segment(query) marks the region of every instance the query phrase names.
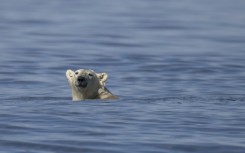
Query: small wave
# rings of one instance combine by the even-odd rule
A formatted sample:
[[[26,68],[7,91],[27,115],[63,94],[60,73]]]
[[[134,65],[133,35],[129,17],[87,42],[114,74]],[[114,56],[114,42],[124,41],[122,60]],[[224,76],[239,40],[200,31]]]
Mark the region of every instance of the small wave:
[[[81,148],[73,146],[68,146],[64,144],[60,145],[54,144],[36,143],[30,142],[17,141],[7,140],[0,140],[0,146],[2,145],[6,147],[14,148],[20,150],[34,150],[32,151],[36,150],[40,151],[41,150],[45,151],[58,152],[80,152],[90,152],[93,150],[91,149]]]
[[[71,100],[71,97],[16,97],[12,98],[7,98],[3,100],[11,100],[16,101],[14,100],[29,101],[52,101],[56,100],[54,101],[59,100]]]

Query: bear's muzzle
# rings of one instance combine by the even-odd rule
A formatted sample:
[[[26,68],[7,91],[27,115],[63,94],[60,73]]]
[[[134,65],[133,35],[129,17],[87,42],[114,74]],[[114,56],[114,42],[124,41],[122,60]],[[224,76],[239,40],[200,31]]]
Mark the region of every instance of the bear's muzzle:
[[[85,77],[81,76],[80,75],[77,79],[78,87],[86,88],[88,84],[87,79]]]

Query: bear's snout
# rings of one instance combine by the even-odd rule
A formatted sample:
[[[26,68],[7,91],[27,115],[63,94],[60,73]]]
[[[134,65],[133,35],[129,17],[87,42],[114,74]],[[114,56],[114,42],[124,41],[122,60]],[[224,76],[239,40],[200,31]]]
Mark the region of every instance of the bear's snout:
[[[82,76],[78,77],[77,81],[78,79],[78,82],[80,82],[86,81],[86,78]]]
[[[83,87],[83,88],[87,87],[87,85],[88,83],[86,78],[82,76],[79,76],[77,79],[78,85],[79,87]]]

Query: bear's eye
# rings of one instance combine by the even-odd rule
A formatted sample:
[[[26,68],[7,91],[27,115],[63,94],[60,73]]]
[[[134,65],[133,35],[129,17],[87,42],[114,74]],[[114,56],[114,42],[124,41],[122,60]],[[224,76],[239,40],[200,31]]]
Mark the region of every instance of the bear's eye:
[[[93,74],[89,73],[88,75],[91,77],[93,77]]]
[[[78,75],[78,72],[75,72],[76,75]]]

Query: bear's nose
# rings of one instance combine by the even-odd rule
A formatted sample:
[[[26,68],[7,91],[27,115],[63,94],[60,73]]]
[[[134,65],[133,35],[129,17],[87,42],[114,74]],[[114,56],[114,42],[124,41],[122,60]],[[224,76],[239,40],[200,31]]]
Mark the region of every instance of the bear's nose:
[[[78,79],[78,82],[82,82],[86,80],[86,78],[82,76],[78,77],[77,81]]]

